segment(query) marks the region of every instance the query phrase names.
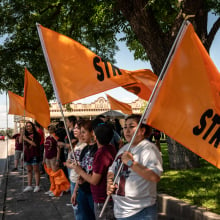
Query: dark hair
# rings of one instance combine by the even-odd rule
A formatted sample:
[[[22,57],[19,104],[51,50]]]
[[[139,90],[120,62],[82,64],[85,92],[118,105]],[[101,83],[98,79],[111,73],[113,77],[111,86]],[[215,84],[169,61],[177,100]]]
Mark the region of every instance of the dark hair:
[[[42,129],[42,127],[36,120],[35,122],[35,126],[37,126],[37,127]]]
[[[140,128],[145,128],[145,135],[144,133],[145,137],[148,137],[151,133],[152,129],[149,125],[141,123]],[[136,121],[138,124],[141,118],[141,115],[136,114],[132,114],[130,115],[127,117],[126,117],[125,121],[129,120],[127,119],[132,119]]]
[[[38,143],[40,136],[40,135],[37,131],[35,126],[34,123],[30,122],[32,121],[27,121],[25,125],[25,135],[29,140],[29,137],[27,137],[31,134],[26,130],[26,125],[29,124],[31,124],[33,132],[33,141],[36,143]]]
[[[95,117],[97,118],[95,119],[102,119],[100,120],[105,119],[107,118],[103,115],[99,115]]]
[[[76,125],[77,124],[80,129],[81,127],[81,126],[85,120],[86,119],[80,119],[76,121]]]
[[[63,121],[59,121],[57,125],[56,124],[56,129],[55,134],[58,138],[58,141],[64,142],[65,136],[66,138],[66,131],[64,127],[64,122]]]
[[[89,130],[87,131],[92,132],[93,128],[92,127],[92,121],[90,120],[84,120],[83,122],[82,120],[81,127],[82,127],[86,130]]]
[[[98,125],[103,124],[104,124],[104,121],[102,119],[98,118],[97,118],[92,121],[92,125],[93,131]]]
[[[68,120],[73,123],[74,126],[75,124],[77,120],[78,119],[74,116],[70,116],[69,115]]]
[[[54,133],[56,130],[56,129],[55,125],[49,125],[48,127],[48,131],[49,129],[53,129]]]
[[[63,121],[59,121],[57,125],[56,124],[56,128],[63,128],[64,126],[64,122]]]
[[[105,123],[101,123],[103,124],[98,124],[94,130],[94,132],[96,136],[96,138],[101,145],[106,145],[110,143],[111,139],[112,139],[114,134],[113,130],[111,126]]]

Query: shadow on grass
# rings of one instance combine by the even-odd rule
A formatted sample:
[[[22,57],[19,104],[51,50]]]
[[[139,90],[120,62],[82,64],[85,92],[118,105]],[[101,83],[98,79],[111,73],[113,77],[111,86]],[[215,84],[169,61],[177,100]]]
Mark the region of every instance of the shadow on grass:
[[[163,163],[164,171],[163,175],[160,182],[158,184],[158,193],[165,193],[169,195],[173,196],[186,202],[190,204],[205,208],[210,211],[215,213],[220,214],[220,174],[219,169],[215,167],[211,164],[202,159],[201,159],[201,167],[199,168],[184,170],[173,170],[169,169],[169,161],[167,148],[166,144],[162,144]]]

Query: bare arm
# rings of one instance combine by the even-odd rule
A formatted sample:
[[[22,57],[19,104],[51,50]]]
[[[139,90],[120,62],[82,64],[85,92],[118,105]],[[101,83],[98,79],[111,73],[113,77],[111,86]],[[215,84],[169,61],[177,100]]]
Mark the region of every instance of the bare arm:
[[[114,185],[113,186],[114,178],[114,173],[110,172],[108,172],[107,177],[107,188],[106,192],[107,190],[107,195],[111,195],[116,190],[117,186],[116,184]]]
[[[37,146],[35,142],[34,141],[29,139],[25,136],[23,136],[23,140],[30,144],[31,144],[31,145],[36,147]]]
[[[73,165],[73,168],[76,172],[78,174],[86,181],[93,185],[97,185],[100,181],[102,176],[103,175],[95,173],[93,172],[92,174],[88,174],[80,167],[82,166],[77,165]]]
[[[75,206],[77,203],[77,194],[79,186],[78,179],[75,185],[73,193],[71,197],[71,203]]]
[[[135,161],[133,159],[133,155],[129,152],[125,151],[127,152],[124,152],[121,158],[123,163],[126,165],[128,161],[129,160],[133,160],[133,162],[133,166],[132,164],[131,169],[135,172],[140,176],[146,180],[154,182],[159,182],[160,178],[161,177],[156,174],[156,173],[144,166]]]

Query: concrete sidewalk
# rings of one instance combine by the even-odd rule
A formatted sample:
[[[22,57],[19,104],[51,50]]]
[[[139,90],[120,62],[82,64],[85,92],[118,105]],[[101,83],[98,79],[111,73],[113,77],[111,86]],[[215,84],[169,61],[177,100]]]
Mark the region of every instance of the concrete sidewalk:
[[[0,174],[1,181],[0,190],[0,220],[68,220],[74,220],[74,217],[72,207],[68,205],[70,205],[70,193],[64,193],[62,197],[50,197],[44,194],[49,188],[49,180],[46,174],[42,175],[40,185],[41,191],[37,193],[32,192],[22,193],[23,187],[27,185],[27,176],[26,171],[23,176],[23,171],[11,172],[14,163],[13,160],[13,156],[10,156],[9,165],[9,172],[3,173]],[[198,207],[192,206],[166,194],[159,194],[158,197],[158,220],[220,220],[220,215],[213,213],[207,211]]]
[[[51,220],[74,219],[73,211],[71,206],[67,206],[70,204],[70,193],[64,193],[62,197],[50,197],[44,194],[49,188],[49,180],[45,174],[41,176],[40,184],[41,190],[39,193],[29,192],[23,193],[23,187],[27,185],[27,175],[26,170],[23,176],[23,170],[16,172],[11,172],[13,165],[13,156],[9,163],[9,172],[1,176],[2,180],[0,191],[0,219],[3,220]]]

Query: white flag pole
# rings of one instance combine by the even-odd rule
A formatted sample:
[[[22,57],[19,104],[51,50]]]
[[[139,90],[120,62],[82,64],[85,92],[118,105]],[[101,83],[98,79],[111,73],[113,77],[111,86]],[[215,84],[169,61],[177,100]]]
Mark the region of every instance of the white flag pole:
[[[145,115],[148,110],[152,100],[154,96],[156,91],[157,91],[158,85],[162,78],[169,64],[176,47],[177,43],[178,43],[183,31],[188,24],[189,23],[185,20],[184,20],[173,44],[167,58],[159,76],[157,81],[151,94],[151,95],[139,122],[130,142],[129,143],[127,150],[128,151],[130,150],[131,146],[132,145],[137,133],[139,128],[142,123],[142,122],[145,117]],[[117,184],[116,183],[116,181],[123,167],[123,163],[121,161],[121,163],[116,174],[114,178],[113,185]],[[106,199],[102,209],[99,216],[101,218],[103,214],[107,204],[110,198],[110,195],[108,195]]]
[[[50,76],[55,94],[61,113],[64,123],[64,124],[68,139],[71,149],[72,151],[73,149],[73,148],[69,133],[65,120],[63,111],[62,106],[58,92],[56,82],[54,78],[54,76],[52,68],[50,62],[45,45],[43,37],[40,26],[40,24],[36,23],[37,29],[43,51],[44,55],[47,65]],[[74,159],[76,162],[75,154],[73,154]]]

